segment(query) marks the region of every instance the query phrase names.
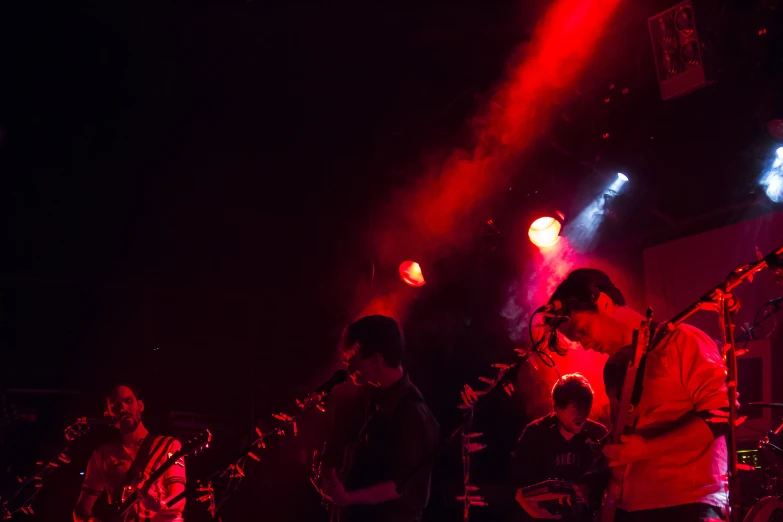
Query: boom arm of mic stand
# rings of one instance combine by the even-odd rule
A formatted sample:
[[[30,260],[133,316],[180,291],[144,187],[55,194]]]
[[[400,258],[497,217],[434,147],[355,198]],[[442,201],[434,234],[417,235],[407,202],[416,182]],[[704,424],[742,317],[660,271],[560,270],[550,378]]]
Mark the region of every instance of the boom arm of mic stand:
[[[696,302],[675,316],[667,323],[670,329],[677,326],[686,320],[695,313],[703,308],[705,303],[715,303],[723,295],[728,294],[740,284],[763,269],[768,268],[776,272],[783,270],[783,245],[764,258],[752,263],[738,268],[731,272],[723,282],[714,288],[707,294],[703,296]]]

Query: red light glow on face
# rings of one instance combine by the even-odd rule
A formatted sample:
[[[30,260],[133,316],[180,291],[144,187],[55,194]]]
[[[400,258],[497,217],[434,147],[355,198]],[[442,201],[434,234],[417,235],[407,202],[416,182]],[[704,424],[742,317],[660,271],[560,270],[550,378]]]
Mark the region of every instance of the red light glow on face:
[[[535,220],[531,225],[528,232],[528,236],[533,244],[539,247],[550,247],[556,244],[560,238],[559,234],[561,229],[561,223],[552,217],[543,217]]]
[[[399,272],[403,282],[413,287],[422,287],[426,282],[423,276],[421,268],[417,262],[411,261],[403,261],[399,267]]]

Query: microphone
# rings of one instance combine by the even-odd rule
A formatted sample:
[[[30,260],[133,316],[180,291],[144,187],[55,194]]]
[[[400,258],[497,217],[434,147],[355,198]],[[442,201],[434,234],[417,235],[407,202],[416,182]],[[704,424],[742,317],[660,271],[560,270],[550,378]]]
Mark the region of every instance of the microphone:
[[[316,389],[316,393],[329,393],[336,386],[345,382],[349,377],[348,371],[344,369],[340,369],[335,372],[327,381],[322,384]]]
[[[78,418],[77,421],[82,424],[93,425],[109,425],[111,426],[119,422],[119,418],[115,416],[105,416],[96,418],[82,417]]]
[[[535,310],[534,314],[543,313],[549,313],[561,310],[563,308],[563,304],[560,300],[556,300],[542,306]]]

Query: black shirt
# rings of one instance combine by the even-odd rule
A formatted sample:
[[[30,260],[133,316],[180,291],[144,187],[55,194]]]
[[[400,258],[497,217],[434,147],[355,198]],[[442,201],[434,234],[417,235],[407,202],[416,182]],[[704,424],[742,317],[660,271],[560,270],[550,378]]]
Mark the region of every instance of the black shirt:
[[[439,427],[419,391],[411,382],[406,372],[399,381],[387,389],[376,389],[367,411],[366,419],[353,450],[353,459],[349,458],[345,486],[348,491],[369,487],[385,481],[393,481],[402,497],[382,504],[347,506],[341,510],[340,521],[412,522],[421,520],[422,511],[428,502],[432,467],[432,454],[439,437]]]
[[[580,432],[568,440],[560,432],[555,412],[528,424],[523,431],[512,454],[512,480],[516,489],[538,483],[550,479],[556,479],[588,484],[593,494],[601,496],[600,485],[591,483],[600,480],[600,476],[587,475],[589,471],[594,471],[601,458],[601,449],[597,444],[608,432],[603,425],[588,419]]]

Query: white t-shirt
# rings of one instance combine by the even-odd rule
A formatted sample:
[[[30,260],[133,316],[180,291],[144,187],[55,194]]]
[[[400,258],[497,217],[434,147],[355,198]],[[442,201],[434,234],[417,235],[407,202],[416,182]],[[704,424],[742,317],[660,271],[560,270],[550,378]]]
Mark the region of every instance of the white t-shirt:
[[[671,430],[678,424],[699,412],[728,408],[726,368],[715,343],[702,331],[689,325],[680,325],[660,340],[647,356],[641,398],[636,410],[636,433],[648,437]],[[635,462],[626,467],[621,506],[626,512],[668,507],[694,503],[704,503],[725,509],[728,502],[727,461],[727,446],[725,438],[721,436],[702,447],[690,451],[664,454],[652,459]]]

